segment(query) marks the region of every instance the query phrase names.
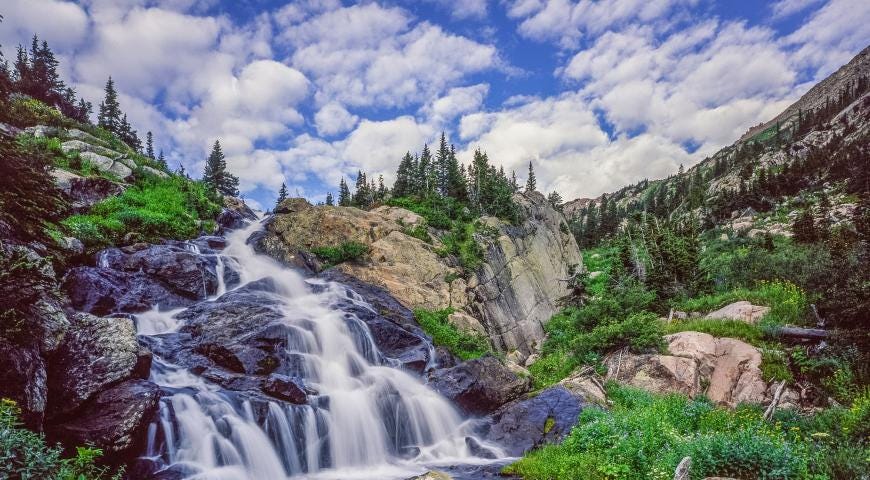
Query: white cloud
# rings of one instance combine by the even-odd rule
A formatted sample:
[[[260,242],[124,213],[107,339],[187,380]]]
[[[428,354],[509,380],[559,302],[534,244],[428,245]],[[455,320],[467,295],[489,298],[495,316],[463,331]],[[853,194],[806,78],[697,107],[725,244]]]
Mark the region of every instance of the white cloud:
[[[518,30],[523,36],[540,41],[554,41],[566,48],[575,47],[583,36],[589,34],[597,34],[632,21],[643,24],[674,16],[679,8],[695,4],[698,0],[582,0],[578,1],[564,0],[505,0],[508,16],[520,20]]]
[[[332,136],[346,132],[353,128],[360,118],[350,113],[341,105],[336,102],[331,102],[321,108],[315,115],[315,122],[318,133],[324,136]]]
[[[770,8],[774,19],[779,19],[787,17],[805,10],[810,7],[824,1],[822,0],[777,0]]]
[[[80,44],[86,38],[88,26],[88,18],[86,12],[79,6],[73,3],[54,0],[5,0],[0,11],[4,18],[0,28],[0,42],[4,47],[6,56],[14,58],[14,48],[19,44],[29,47],[31,38],[35,34],[39,35],[40,39],[47,41],[54,50],[64,52],[70,51]]]
[[[316,99],[320,104],[334,101],[353,106],[402,107],[427,101],[470,74],[497,67],[500,63],[494,46],[481,44],[464,37],[447,33],[439,27],[425,22],[414,24],[408,13],[401,9],[382,7],[375,4],[348,7],[323,13],[301,24],[286,26],[280,37],[294,48],[291,58],[292,64],[310,76],[317,87]]]
[[[870,10],[865,0],[831,0],[811,16],[811,18],[792,34],[786,37],[785,43],[789,46],[798,48],[792,56],[792,60],[797,68],[809,68],[815,71],[814,80],[820,80],[851,59],[857,52],[866,47],[870,38]]]
[[[479,110],[482,105],[485,98],[489,91],[489,85],[484,83],[465,87],[458,87],[450,89],[445,96],[439,98],[433,101],[424,107],[423,111],[432,122],[439,125],[443,125],[457,117],[463,114]]]
[[[437,4],[450,13],[453,18],[460,19],[466,19],[471,18],[480,19],[486,17],[488,10],[488,0],[425,0],[429,2]],[[407,3],[413,3],[412,0]]]
[[[340,145],[342,158],[351,168],[357,167],[372,174],[384,174],[390,178],[405,151],[421,148],[423,143],[432,139],[435,132],[428,126],[424,124],[419,124],[410,116],[401,116],[391,120],[381,121],[363,120],[358,126]]]

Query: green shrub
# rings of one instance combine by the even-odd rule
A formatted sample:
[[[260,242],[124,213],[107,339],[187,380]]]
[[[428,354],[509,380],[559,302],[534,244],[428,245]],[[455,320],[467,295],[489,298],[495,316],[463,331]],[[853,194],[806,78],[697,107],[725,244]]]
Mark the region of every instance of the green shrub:
[[[608,386],[608,395],[614,404],[611,412],[589,407],[582,412],[578,424],[561,445],[546,446],[505,469],[507,473],[520,475],[526,480],[575,478],[626,479],[670,479],[679,461],[686,456],[692,457],[692,478],[719,476],[739,478],[806,478],[814,467],[810,458],[814,453],[809,442],[789,428],[764,422],[761,409],[741,407],[733,411],[715,407],[704,399],[691,400],[679,395],[655,396],[637,389],[612,385]]]
[[[432,239],[425,224],[419,224],[412,227],[407,227],[403,228],[402,232],[407,235],[421,240],[427,243],[431,243]]]
[[[464,360],[478,358],[491,352],[487,339],[481,335],[462,331],[448,321],[448,316],[456,311],[451,308],[439,310],[414,309],[414,313],[418,322],[425,332],[433,338],[433,344],[446,347],[451,353]]]
[[[755,346],[760,346],[764,337],[764,330],[758,326],[737,320],[696,318],[682,320],[674,320],[664,326],[665,334],[671,334],[686,331],[694,331],[706,333],[718,337],[736,338]]]
[[[460,264],[467,273],[473,272],[483,264],[483,251],[474,236],[477,228],[474,223],[463,223],[458,221],[453,223],[451,231],[441,237],[443,248],[437,252],[443,256],[450,255],[456,256]]]
[[[532,376],[534,389],[542,389],[555,384],[568,376],[579,365],[576,357],[561,350],[555,350],[544,354],[528,368]]]
[[[745,300],[753,303],[770,307],[770,312],[759,322],[763,325],[782,325],[787,324],[798,325],[805,324],[809,306],[806,294],[801,288],[788,281],[771,281],[761,280],[755,284],[754,288],[741,287],[729,291],[680,301],[675,303],[674,307],[679,310],[705,312],[713,311],[735,301]]]
[[[354,261],[359,259],[368,253],[370,249],[368,245],[353,241],[348,241],[334,247],[318,247],[311,250],[316,255],[329,266],[331,266],[348,261]]]
[[[9,110],[7,117],[13,125],[21,128],[38,125],[45,125],[55,127],[62,127],[67,128],[76,126],[76,122],[66,117],[59,110],[33,98],[20,96],[11,99],[8,105]]]
[[[151,177],[143,180],[120,195],[106,199],[96,204],[86,214],[74,215],[61,222],[71,234],[81,240],[89,247],[98,248],[121,242],[125,234],[134,232],[141,241],[156,242],[164,238],[181,239],[193,237],[202,230],[209,230],[209,224],[220,211],[220,207],[201,183],[191,181],[181,177],[174,176],[166,179]]]
[[[0,478],[42,479],[63,480],[98,480],[110,477],[108,468],[96,466],[96,461],[102,454],[101,450],[90,447],[78,447],[76,456],[72,458],[63,458],[60,446],[49,447],[42,436],[23,428],[18,419],[20,411],[14,401],[3,398],[0,402]],[[120,472],[112,478],[121,478]]]

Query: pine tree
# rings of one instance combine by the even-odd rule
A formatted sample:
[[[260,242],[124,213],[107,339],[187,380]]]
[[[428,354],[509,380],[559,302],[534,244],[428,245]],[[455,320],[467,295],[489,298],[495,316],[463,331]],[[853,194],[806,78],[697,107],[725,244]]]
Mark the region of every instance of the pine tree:
[[[430,149],[429,149],[428,145],[424,145],[423,149],[420,155],[417,173],[419,181],[417,194],[423,196],[427,196],[435,189],[434,167]]]
[[[527,194],[528,193],[536,191],[536,177],[533,168],[532,161],[529,162],[528,177],[525,190]]]
[[[276,203],[276,207],[280,205],[282,202],[288,198],[288,193],[286,185],[283,181],[282,185],[279,191],[278,198],[277,196]]]
[[[548,200],[557,210],[561,210],[563,200],[561,196],[557,191],[553,191],[547,196]]]
[[[792,229],[795,240],[802,243],[814,243],[818,238],[812,213],[809,208],[806,208],[797,216],[793,224]]]
[[[225,196],[238,196],[238,178],[227,171],[225,158],[218,140],[216,140],[212,150],[207,160],[203,175],[203,181],[214,190]]]
[[[137,152],[141,152],[142,148],[141,142],[136,131],[132,127],[130,123],[128,122],[126,113],[124,114],[121,121],[120,127],[120,131],[116,132],[122,141]]]
[[[435,186],[434,190],[439,194],[443,196],[449,196],[448,187],[449,179],[448,168],[448,164],[450,161],[450,149],[448,146],[445,133],[442,132],[439,143],[439,147],[436,153],[436,157],[434,167],[434,172],[433,177],[435,181]]]
[[[333,196],[331,192],[330,192],[326,194],[325,205],[332,206],[334,205],[334,201]]]
[[[340,182],[339,191],[339,195],[338,202],[339,206],[351,206],[351,197],[349,189],[346,182],[343,177]]]
[[[456,156],[455,147],[451,145],[447,158],[445,170],[446,184],[446,195],[451,198],[464,202],[468,196],[466,180],[465,175],[459,162]]]
[[[159,154],[157,158],[158,163],[160,163],[164,169],[167,169],[168,167],[164,154],[163,150],[160,150]]]
[[[368,208],[371,203],[371,196],[370,187],[367,180],[366,174],[359,169],[355,186],[355,192],[352,201],[352,205],[361,208]]]
[[[113,80],[110,76],[105,87],[105,98],[99,107],[98,122],[98,126],[112,133],[117,134],[120,132],[121,122],[121,112]]]
[[[155,159],[155,156],[153,142],[153,136],[151,131],[148,131],[146,135],[146,154],[148,158]]]

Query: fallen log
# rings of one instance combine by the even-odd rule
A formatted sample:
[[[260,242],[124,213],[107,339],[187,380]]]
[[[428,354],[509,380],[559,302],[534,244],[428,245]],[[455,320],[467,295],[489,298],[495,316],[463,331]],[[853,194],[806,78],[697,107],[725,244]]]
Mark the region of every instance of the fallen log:
[[[816,339],[820,340],[829,338],[832,334],[828,330],[796,327],[779,327],[774,330],[775,335],[783,337],[803,339]]]

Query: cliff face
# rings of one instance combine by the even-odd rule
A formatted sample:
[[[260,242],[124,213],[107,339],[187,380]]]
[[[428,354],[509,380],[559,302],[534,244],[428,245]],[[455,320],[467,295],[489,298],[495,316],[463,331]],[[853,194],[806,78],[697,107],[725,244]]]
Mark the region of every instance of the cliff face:
[[[544,337],[543,325],[557,312],[559,299],[568,294],[567,284],[560,280],[569,277],[569,269],[583,266],[580,251],[563,215],[554,209],[538,192],[526,195],[516,195],[515,199],[524,211],[525,222],[515,226],[491,218],[485,219],[485,223],[499,230],[498,236],[487,245],[484,264],[477,272],[470,289],[472,297],[469,308],[473,315],[481,320],[495,347],[503,351],[517,350],[525,357],[534,352]]]
[[[476,237],[484,252],[484,265],[463,279],[456,258],[439,255],[441,232],[429,228],[430,241],[425,241],[410,235],[411,229],[423,223],[423,219],[412,212],[397,207],[380,207],[368,212],[350,207],[312,206],[299,199],[292,199],[282,204],[262,235],[255,239],[258,250],[290,265],[317,270],[322,267],[309,252],[320,247],[336,246],[349,241],[363,243],[371,249],[364,258],[335,266],[339,271],[385,289],[405,306],[411,308],[441,309],[451,306],[474,317],[462,316],[463,327],[486,331],[494,347],[504,352],[517,351],[524,357],[533,352],[543,339],[543,326],[556,311],[558,299],[569,293],[566,284],[557,280],[567,278],[569,268],[583,264],[580,252],[563,216],[550,205],[541,194],[518,194],[515,199],[522,209],[524,221],[516,226],[494,218],[481,218],[487,233]]]

